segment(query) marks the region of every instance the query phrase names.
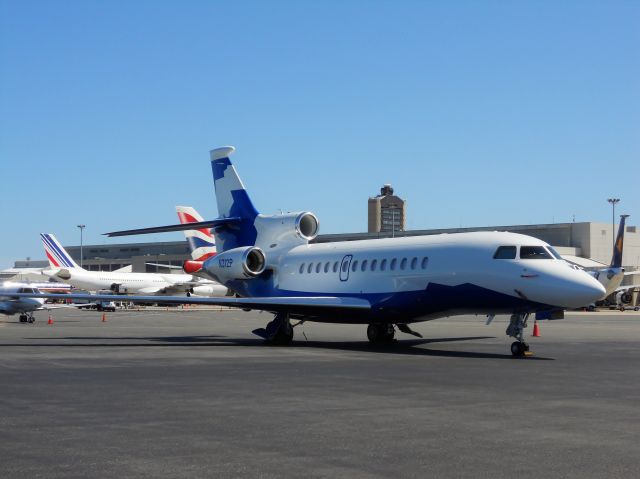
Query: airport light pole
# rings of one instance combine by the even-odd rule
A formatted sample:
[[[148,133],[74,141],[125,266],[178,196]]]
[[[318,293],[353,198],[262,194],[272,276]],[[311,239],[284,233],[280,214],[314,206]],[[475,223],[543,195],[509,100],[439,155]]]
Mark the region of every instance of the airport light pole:
[[[620,198],[608,198],[607,200],[612,206],[612,245],[615,250],[615,205],[620,202]]]
[[[76,226],[80,229],[80,267],[84,266],[83,265],[83,231],[86,226],[87,225],[81,224]]]

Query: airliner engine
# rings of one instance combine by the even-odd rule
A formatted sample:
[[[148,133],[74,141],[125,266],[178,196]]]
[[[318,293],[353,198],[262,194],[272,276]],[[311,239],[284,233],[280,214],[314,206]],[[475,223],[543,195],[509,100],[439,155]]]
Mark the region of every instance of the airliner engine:
[[[228,281],[250,279],[259,275],[265,270],[266,264],[265,256],[263,252],[259,247],[251,246],[231,249],[208,259],[204,264],[204,269],[213,277],[224,284]]]

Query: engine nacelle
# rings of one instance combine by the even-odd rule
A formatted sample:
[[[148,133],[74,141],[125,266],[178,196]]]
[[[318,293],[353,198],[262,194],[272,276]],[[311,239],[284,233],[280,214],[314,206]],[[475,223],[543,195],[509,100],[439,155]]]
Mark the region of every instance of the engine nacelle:
[[[226,281],[251,279],[259,275],[265,270],[266,264],[265,256],[262,250],[258,247],[252,246],[235,248],[218,254],[205,261],[204,268],[209,274],[225,285]]]
[[[228,290],[225,286],[218,284],[214,284],[210,285],[201,285],[192,287],[187,294],[187,296],[194,295],[204,297],[223,297],[228,295]]]
[[[259,233],[259,238],[264,244],[260,245],[267,247],[273,247],[270,245],[283,245],[307,243],[312,240],[317,236],[319,229],[319,222],[317,218],[313,213],[307,212],[289,213],[280,215],[266,216],[260,215],[256,220],[256,227]]]

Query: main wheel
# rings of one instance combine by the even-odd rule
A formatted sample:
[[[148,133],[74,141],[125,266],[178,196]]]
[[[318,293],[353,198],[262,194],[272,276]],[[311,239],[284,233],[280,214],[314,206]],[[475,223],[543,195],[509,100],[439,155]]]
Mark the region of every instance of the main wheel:
[[[275,335],[272,340],[272,344],[277,345],[287,345],[291,343],[293,339],[294,334],[293,327],[287,323],[280,328]]]
[[[367,334],[368,340],[372,343],[377,344],[391,342],[394,338],[395,334],[395,330],[392,324],[388,324],[372,323],[367,328]]]
[[[524,356],[525,352],[527,349],[527,345],[524,343],[517,341],[516,341],[511,344],[511,351],[512,355],[516,357],[520,357]]]

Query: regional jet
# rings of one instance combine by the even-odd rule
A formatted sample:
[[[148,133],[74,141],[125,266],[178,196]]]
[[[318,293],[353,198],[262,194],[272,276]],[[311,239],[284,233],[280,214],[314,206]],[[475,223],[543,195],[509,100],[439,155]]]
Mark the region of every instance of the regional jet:
[[[24,295],[40,294],[43,291],[31,283],[15,282],[6,282],[0,285],[0,314],[11,316],[19,313],[19,318],[20,322],[35,323],[34,311],[56,309],[62,307],[74,307],[78,305],[49,305],[45,306],[45,298],[24,297]],[[45,291],[60,291],[65,288],[51,286],[47,286],[47,283],[39,283],[46,287]],[[62,295],[66,298],[68,296]]]
[[[218,254],[204,261],[203,269],[237,294],[237,298],[187,298],[163,297],[162,302],[221,305],[267,311],[276,315],[266,326],[253,332],[273,343],[289,344],[294,336],[292,320],[300,324],[305,321],[363,324],[367,326],[367,338],[374,343],[389,343],[394,337],[396,328],[402,332],[417,335],[409,324],[462,314],[512,315],[505,334],[515,338],[510,350],[514,356],[523,356],[529,348],[524,339],[524,331],[531,313],[538,319],[560,318],[565,308],[576,308],[600,298],[605,294],[605,289],[594,277],[569,265],[545,242],[529,236],[506,232],[476,232],[314,244],[319,226],[318,218],[311,212],[263,215],[256,210],[230,159],[234,147],[223,147],[211,151],[211,161],[219,218],[208,221],[108,233],[109,237],[191,229],[212,228],[216,235]],[[142,302],[154,300],[147,296],[130,296],[130,300]],[[109,295],[99,295],[97,299],[115,299]]]

